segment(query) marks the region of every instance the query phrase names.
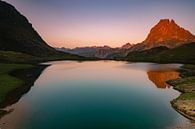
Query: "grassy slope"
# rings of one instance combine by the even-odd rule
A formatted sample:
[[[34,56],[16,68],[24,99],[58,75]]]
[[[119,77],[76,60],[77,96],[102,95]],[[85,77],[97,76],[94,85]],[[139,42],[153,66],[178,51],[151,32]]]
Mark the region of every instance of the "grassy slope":
[[[23,53],[19,52],[11,51],[1,51],[0,49],[0,63],[19,63],[36,64],[42,62],[50,61],[61,60],[95,60],[91,58],[92,59],[88,58],[88,59],[84,57],[78,56],[76,55],[63,53],[59,55],[55,55],[46,57],[37,57]]]
[[[129,53],[125,59],[131,61],[139,61],[137,62],[141,61],[145,61],[148,62],[152,61],[157,62],[155,61],[159,61],[161,60],[157,58],[157,55],[164,52],[168,51],[168,48],[164,47],[156,47],[158,48],[149,49],[151,50],[139,51],[134,51]]]
[[[30,65],[26,65],[22,64],[24,65],[10,64],[0,64],[0,103],[2,103],[5,98],[5,97],[7,94],[9,92],[17,88],[17,87],[22,85],[23,83],[23,81],[14,77],[10,75],[10,72],[17,69],[28,68],[33,67]],[[0,117],[8,113],[8,112],[4,110],[0,110]]]
[[[125,59],[125,60],[134,61],[143,61],[150,62],[167,63],[185,63],[185,64],[189,63],[191,64],[195,64],[195,43],[191,43],[173,49],[169,49],[169,50],[164,47],[152,48],[152,49],[139,52],[130,52]]]
[[[10,112],[11,111],[8,111],[1,109],[16,102],[20,99],[22,95],[29,91],[34,82],[40,74],[47,66],[39,65],[20,64],[6,64],[0,63],[0,118],[4,115]]]
[[[25,69],[33,67],[32,65],[20,64],[0,64],[0,103],[4,100],[7,93],[15,89],[20,86],[24,83],[23,81],[17,78],[10,75],[10,72],[14,71],[12,70],[21,69]]]
[[[10,51],[0,51],[0,62],[19,62],[17,63],[28,62],[26,61],[31,62],[34,60],[38,60],[40,58],[36,57],[22,53],[18,52]]]

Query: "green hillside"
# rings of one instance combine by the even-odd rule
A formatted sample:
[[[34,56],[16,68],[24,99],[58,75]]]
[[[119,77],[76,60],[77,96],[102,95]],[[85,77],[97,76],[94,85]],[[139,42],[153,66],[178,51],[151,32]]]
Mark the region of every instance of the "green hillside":
[[[186,63],[184,64],[190,63],[195,64],[195,43],[189,43],[191,44],[186,44],[176,48],[170,49],[169,49],[165,47],[161,47],[153,48],[148,50],[140,51],[142,52],[138,51],[130,52],[125,58],[125,60],[132,61],[140,62],[141,61],[146,62],[150,62],[167,63]]]

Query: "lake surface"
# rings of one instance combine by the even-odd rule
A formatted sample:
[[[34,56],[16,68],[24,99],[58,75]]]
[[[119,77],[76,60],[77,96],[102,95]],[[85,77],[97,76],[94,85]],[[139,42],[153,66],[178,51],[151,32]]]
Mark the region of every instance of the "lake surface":
[[[163,64],[141,63],[134,63],[110,61],[95,61],[87,62],[65,61],[58,62],[51,62],[51,66],[47,67],[36,81],[34,85],[29,92],[22,97],[17,103],[6,108],[14,110],[0,120],[0,127],[3,129],[168,129],[182,126],[189,123],[188,120],[174,110],[171,106],[170,101],[177,97],[180,93],[174,90],[164,82],[168,80],[178,78],[180,74],[175,70],[181,65],[175,64]]]

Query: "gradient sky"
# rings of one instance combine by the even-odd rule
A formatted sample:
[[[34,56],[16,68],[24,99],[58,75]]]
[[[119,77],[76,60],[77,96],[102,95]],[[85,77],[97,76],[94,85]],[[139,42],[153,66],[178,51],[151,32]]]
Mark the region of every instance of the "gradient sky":
[[[143,41],[146,37],[150,30],[160,19],[165,18],[173,19],[181,26],[195,34],[195,0],[4,0],[14,5],[21,13],[27,17],[34,27],[48,44],[54,47],[70,47],[72,48],[78,46],[91,46],[108,45],[113,47],[117,47],[122,45],[127,42],[134,43],[138,43]]]

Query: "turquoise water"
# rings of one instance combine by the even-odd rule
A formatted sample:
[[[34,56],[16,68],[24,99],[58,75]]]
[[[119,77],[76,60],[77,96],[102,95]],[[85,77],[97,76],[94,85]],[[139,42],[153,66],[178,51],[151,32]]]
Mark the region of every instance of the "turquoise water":
[[[2,118],[0,124],[2,129],[168,129],[188,122],[189,121],[176,112],[171,106],[170,101],[178,96],[179,93],[168,86],[163,84],[162,80],[173,77],[173,78],[177,76],[175,69],[179,67],[179,65],[175,64],[164,65],[148,63],[133,63],[109,61],[96,61],[86,62],[64,61],[59,62],[51,62],[52,65],[45,69],[29,92],[22,97],[19,102],[7,108],[8,109],[14,109],[11,113]]]

